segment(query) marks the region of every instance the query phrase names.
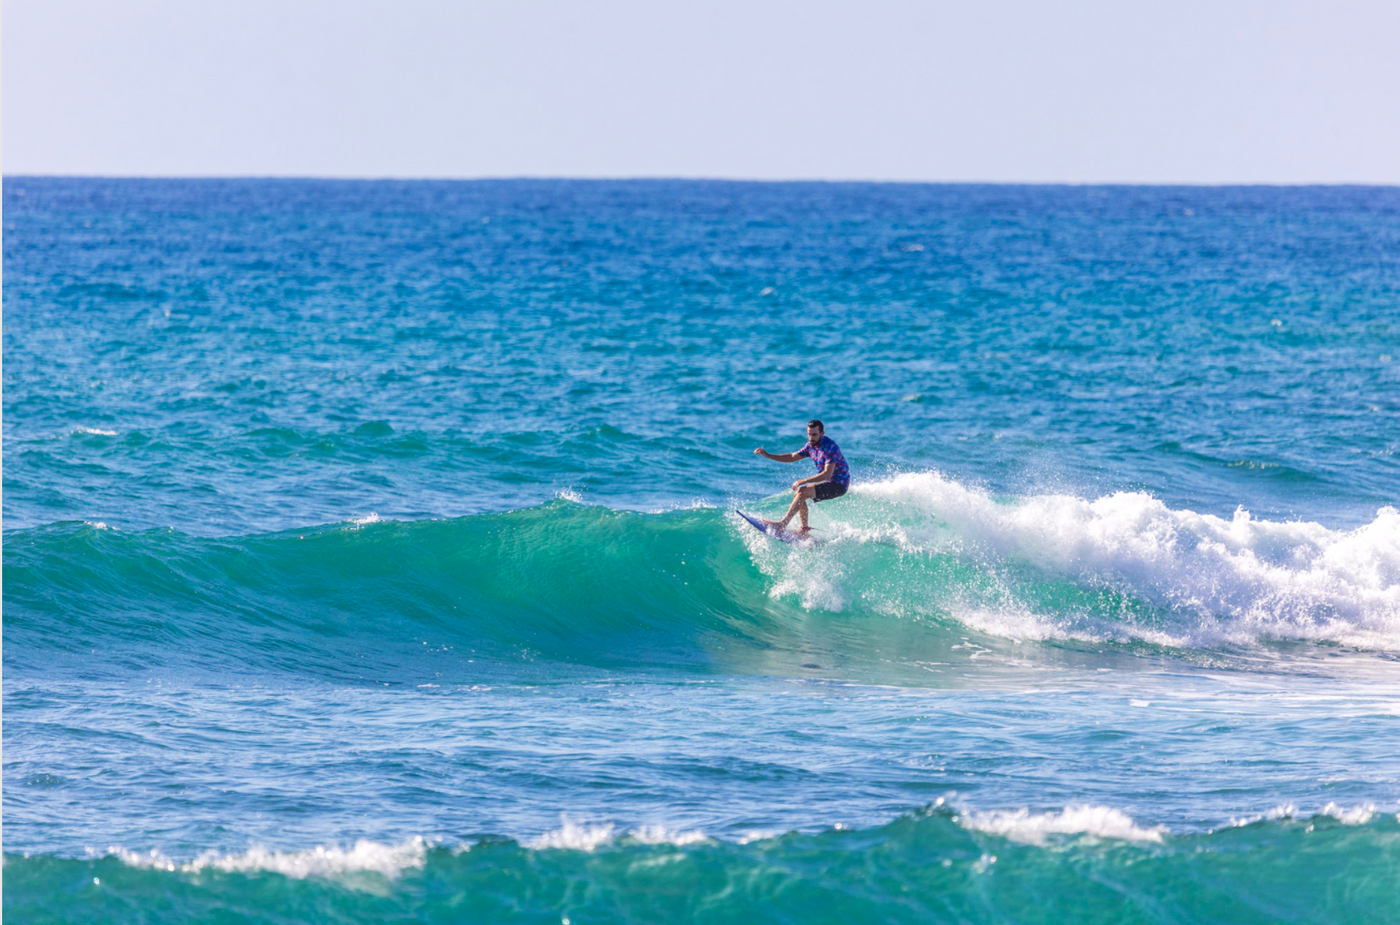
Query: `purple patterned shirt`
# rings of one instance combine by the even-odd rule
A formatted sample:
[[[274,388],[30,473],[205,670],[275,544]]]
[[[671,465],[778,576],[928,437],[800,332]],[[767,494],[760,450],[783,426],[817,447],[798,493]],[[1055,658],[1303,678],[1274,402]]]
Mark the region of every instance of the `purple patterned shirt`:
[[[842,486],[849,487],[850,475],[848,467],[839,446],[828,436],[824,435],[815,446],[809,443],[797,452],[798,456],[812,459],[818,472],[824,470],[828,462],[835,462],[835,468],[831,481]]]

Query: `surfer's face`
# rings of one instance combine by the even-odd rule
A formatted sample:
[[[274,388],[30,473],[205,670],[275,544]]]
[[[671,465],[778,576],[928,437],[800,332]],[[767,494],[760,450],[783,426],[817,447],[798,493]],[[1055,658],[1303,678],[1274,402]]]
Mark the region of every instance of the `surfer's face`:
[[[823,435],[822,429],[808,426],[807,431],[809,444],[816,445],[821,439]]]

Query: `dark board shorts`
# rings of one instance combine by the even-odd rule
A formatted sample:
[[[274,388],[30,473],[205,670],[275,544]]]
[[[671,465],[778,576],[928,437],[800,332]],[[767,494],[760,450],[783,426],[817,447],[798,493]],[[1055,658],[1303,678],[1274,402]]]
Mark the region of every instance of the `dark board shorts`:
[[[820,502],[837,498],[845,494],[849,487],[832,481],[827,481],[814,486],[815,495],[814,502]]]

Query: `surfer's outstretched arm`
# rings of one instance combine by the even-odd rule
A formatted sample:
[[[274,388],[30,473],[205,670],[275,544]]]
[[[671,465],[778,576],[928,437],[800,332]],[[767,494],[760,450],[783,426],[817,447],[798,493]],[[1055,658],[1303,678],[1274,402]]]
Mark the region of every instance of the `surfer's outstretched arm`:
[[[770,460],[787,463],[795,462],[798,458],[806,458],[797,453],[773,454],[760,447],[754,450],[754,454],[762,456]]]

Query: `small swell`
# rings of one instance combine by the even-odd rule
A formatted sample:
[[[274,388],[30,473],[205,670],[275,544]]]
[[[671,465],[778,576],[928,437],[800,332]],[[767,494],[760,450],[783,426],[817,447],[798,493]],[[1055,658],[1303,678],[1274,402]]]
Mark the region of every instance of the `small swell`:
[[[423,839],[415,837],[392,846],[361,838],[349,848],[319,846],[305,851],[275,851],[260,847],[253,847],[244,852],[232,854],[210,851],[186,862],[177,862],[154,850],[143,854],[119,848],[110,848],[107,854],[130,866],[191,874],[211,870],[240,873],[269,872],[295,879],[318,878],[340,878],[348,874],[370,872],[392,880],[407,869],[424,867],[428,846]]]
[[[1143,826],[1109,807],[1082,807],[1038,814],[1023,811],[956,815],[950,810],[913,812],[878,828],[785,834],[748,840],[617,838],[611,826],[581,827],[526,843],[492,837],[462,847],[430,847],[418,838],[395,844],[360,842],[350,848],[214,853],[183,863],[122,851],[84,859],[9,854],[5,858],[6,919],[145,921],[151,909],[170,909],[186,920],[394,922],[413,919],[459,921],[467,900],[473,922],[558,921],[829,920],[856,923],[902,921],[1084,921],[1086,911],[1105,921],[1169,923],[1219,920],[1221,909],[1267,910],[1268,921],[1393,921],[1395,846],[1400,824],[1388,813],[1341,821],[1322,814],[1306,820],[1282,817],[1205,833],[1171,833]]]
[[[1165,826],[1141,827],[1120,810],[1101,806],[1077,806],[1066,808],[1059,812],[1031,813],[1027,808],[1011,811],[971,812],[958,816],[957,821],[966,828],[1004,837],[1013,841],[1037,845],[1044,845],[1050,835],[1078,835],[1134,842],[1161,842],[1166,830]]]

